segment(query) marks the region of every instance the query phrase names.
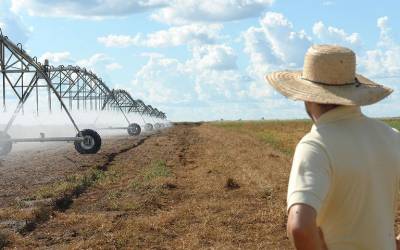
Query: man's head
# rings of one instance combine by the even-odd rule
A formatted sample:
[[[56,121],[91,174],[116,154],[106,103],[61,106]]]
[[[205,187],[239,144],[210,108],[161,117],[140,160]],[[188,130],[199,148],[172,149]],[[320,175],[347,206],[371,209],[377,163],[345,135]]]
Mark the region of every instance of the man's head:
[[[322,114],[323,114],[342,105],[332,104],[322,104],[313,102],[309,102],[305,101],[305,105],[306,111],[309,116],[315,123]]]

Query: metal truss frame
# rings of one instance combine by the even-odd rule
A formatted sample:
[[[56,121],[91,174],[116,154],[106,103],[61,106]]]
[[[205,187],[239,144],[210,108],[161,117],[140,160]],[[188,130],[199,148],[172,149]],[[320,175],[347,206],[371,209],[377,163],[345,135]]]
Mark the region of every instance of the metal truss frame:
[[[2,74],[2,103],[4,111],[7,107],[6,100],[6,85],[10,86],[18,99],[19,103],[14,113],[15,114],[6,127],[5,131],[8,131],[14,120],[17,113],[19,113],[28,97],[34,92],[36,100],[36,111],[39,115],[39,88],[47,88],[48,92],[48,106],[50,113],[54,107],[51,93],[56,96],[60,105],[60,109],[66,112],[69,118],[77,131],[80,131],[70,112],[75,109],[84,111],[91,110],[101,111],[105,110],[116,111],[120,111],[129,125],[129,120],[126,114],[133,112],[140,114],[162,119],[166,119],[165,113],[146,105],[140,100],[134,100],[130,94],[126,91],[121,89],[112,90],[104,83],[102,79],[92,72],[80,67],[71,65],[67,66],[62,65],[57,67],[49,66],[47,61],[43,66],[35,57],[31,58],[23,49],[21,44],[16,45],[5,36],[3,36],[0,29],[0,71]]]
[[[18,100],[18,104],[11,118],[5,127],[4,132],[8,131],[14,122],[17,115],[21,110],[26,101],[35,89],[36,95],[36,103],[39,104],[38,89],[41,88],[47,88],[50,97],[51,93],[53,93],[59,101],[61,106],[65,111],[69,119],[78,133],[80,131],[75,121],[53,84],[48,74],[46,73],[45,66],[38,62],[36,57],[32,58],[23,49],[21,44],[15,44],[0,32],[0,71],[2,75],[2,99],[3,109],[6,110],[6,86],[8,85],[13,91]]]
[[[162,119],[166,119],[166,114],[150,106],[145,105],[141,100],[134,100],[128,92],[120,89],[112,90],[94,73],[83,68],[71,65],[54,67],[49,65],[48,59],[43,65],[38,61],[37,57],[32,57],[23,49],[21,44],[14,44],[8,37],[3,35],[0,28],[0,68],[1,103],[3,107],[3,111],[7,111],[7,94],[6,89],[11,90],[11,93],[15,95],[17,101],[17,105],[11,117],[7,123],[3,131],[0,131],[0,152],[5,143],[44,141],[73,141],[79,143],[88,142],[91,140],[98,140],[101,145],[100,136],[94,131],[80,130],[71,113],[72,110],[93,111],[116,111],[122,113],[128,124],[128,129],[132,129],[132,125],[140,126],[136,124],[130,124],[127,114],[134,112],[139,114]],[[39,90],[47,90],[48,107],[50,112],[57,105],[53,104],[52,95],[56,97],[62,111],[66,113],[74,128],[79,134],[75,137],[51,138],[32,138],[10,139],[7,133],[11,127],[20,111],[24,109],[24,105],[29,97],[34,96],[36,103],[36,112],[39,116]],[[76,148],[81,148],[77,151],[86,151],[76,143]],[[7,149],[12,147],[7,144]]]

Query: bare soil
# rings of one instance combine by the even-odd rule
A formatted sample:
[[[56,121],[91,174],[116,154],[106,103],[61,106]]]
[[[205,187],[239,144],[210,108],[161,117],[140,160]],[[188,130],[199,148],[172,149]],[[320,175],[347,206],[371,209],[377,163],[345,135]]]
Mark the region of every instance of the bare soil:
[[[291,157],[253,136],[229,130],[210,124],[179,124],[160,133],[137,138],[118,138],[106,140],[100,154],[92,156],[81,156],[74,152],[72,145],[52,149],[14,154],[2,160],[0,172],[0,220],[2,231],[0,239],[8,248],[85,249],[282,249],[290,248],[285,232],[285,196]],[[35,226],[22,231],[14,224],[21,220],[33,222]],[[57,190],[65,183],[80,183],[76,187]],[[34,202],[41,199],[49,200],[44,206]],[[68,203],[61,206],[56,201],[65,201],[68,196]],[[53,196],[48,194],[49,187],[57,194]],[[74,181],[65,182],[71,175],[75,176]],[[80,178],[89,175],[90,179]]]

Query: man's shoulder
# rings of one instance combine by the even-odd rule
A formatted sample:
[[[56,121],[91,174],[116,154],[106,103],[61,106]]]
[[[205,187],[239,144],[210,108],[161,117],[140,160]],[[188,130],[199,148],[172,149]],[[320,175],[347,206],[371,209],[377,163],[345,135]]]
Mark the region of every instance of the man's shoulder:
[[[370,123],[372,123],[376,125],[374,126],[380,129],[396,136],[400,135],[399,134],[399,130],[395,128],[391,127],[387,121],[384,121],[374,118],[367,117],[367,121]]]
[[[300,141],[298,142],[297,147],[299,147],[306,144],[309,145],[323,149],[325,148],[324,145],[323,140],[321,136],[318,132],[318,131],[312,129],[311,131],[304,135]]]
[[[299,142],[299,144],[302,143],[309,143],[307,142],[314,143],[320,143],[322,142],[322,138],[318,131],[316,129],[312,128],[309,132],[305,134]]]

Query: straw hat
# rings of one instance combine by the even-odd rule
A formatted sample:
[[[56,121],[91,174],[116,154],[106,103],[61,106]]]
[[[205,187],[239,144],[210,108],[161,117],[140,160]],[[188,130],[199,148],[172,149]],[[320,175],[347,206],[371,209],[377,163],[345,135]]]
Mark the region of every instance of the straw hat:
[[[378,84],[361,75],[356,74],[356,62],[355,53],[350,49],[338,46],[330,45],[315,45],[309,48],[305,56],[303,71],[284,71],[271,73],[266,76],[266,80],[278,91],[285,96],[291,99],[327,104],[354,105],[361,106],[376,103],[392,93],[392,89]]]

